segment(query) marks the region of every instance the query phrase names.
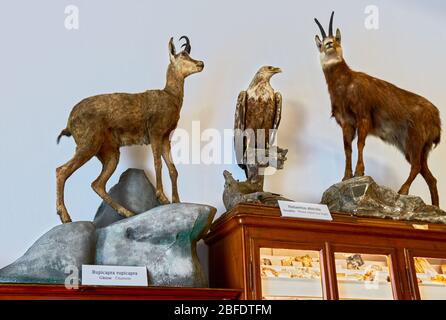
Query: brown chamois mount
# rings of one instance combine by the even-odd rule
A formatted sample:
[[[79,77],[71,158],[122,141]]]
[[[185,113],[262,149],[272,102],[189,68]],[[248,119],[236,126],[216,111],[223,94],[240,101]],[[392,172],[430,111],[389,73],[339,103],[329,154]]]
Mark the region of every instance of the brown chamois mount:
[[[64,135],[73,137],[77,145],[74,157],[56,170],[57,182],[57,211],[63,223],[72,222],[64,202],[64,188],[66,180],[78,169],[95,156],[102,162],[102,171],[99,176],[92,184],[93,190],[109,205],[121,215],[127,217],[135,214],[114,201],[106,191],[106,183],[114,172],[118,164],[120,156],[120,147],[134,145],[151,145],[153,153],[156,175],[156,194],[161,203],[169,203],[164,193],[161,177],[161,156],[167,165],[172,185],[172,202],[180,202],[177,187],[177,171],[171,157],[170,135],[177,127],[183,102],[185,77],[202,71],[204,67],[204,62],[195,60],[190,57],[191,47],[189,39],[185,35],[179,39],[185,39],[184,50],[177,54],[172,37],[168,44],[170,63],[167,70],[165,89],[159,90],[150,90],[137,94],[121,93],[107,94],[90,97],[83,100],[74,107],[69,117],[67,127],[61,133],[58,140]]]
[[[384,141],[397,147],[405,156],[407,160],[411,165],[410,175],[399,191],[403,195],[408,195],[411,184],[420,173],[428,184],[433,205],[439,206],[439,199],[436,179],[431,172],[428,166],[428,156],[433,147],[440,143],[441,131],[441,123],[439,111],[433,104],[423,97],[399,88],[385,81],[375,78],[363,73],[351,70],[344,60],[341,42],[341,33],[339,29],[333,34],[333,11],[330,20],[328,37],[320,22],[315,19],[323,38],[315,37],[332,104],[332,115],[343,130],[344,146],[346,160],[344,180],[352,178],[352,143],[357,134],[358,159],[354,176],[363,176],[365,170],[363,158],[363,154],[366,138],[369,134],[379,137]]]

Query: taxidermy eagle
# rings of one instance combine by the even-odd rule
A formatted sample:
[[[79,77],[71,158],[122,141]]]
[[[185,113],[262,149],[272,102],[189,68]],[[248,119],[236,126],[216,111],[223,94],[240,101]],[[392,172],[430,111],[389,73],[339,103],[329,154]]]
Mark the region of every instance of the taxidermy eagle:
[[[271,76],[282,72],[280,68],[269,66],[263,66],[257,72],[247,90],[240,93],[237,102],[234,127],[235,131],[235,144],[237,163],[245,172],[247,178],[250,179],[246,162],[248,146],[261,148],[268,149],[270,141],[274,139],[273,132],[270,138],[270,130],[273,129],[277,130],[281,120],[282,102],[282,97],[279,92],[275,92],[270,83]],[[256,135],[257,140],[254,145],[243,133],[249,129],[253,130]],[[265,141],[259,142],[258,138],[258,129],[264,129],[265,135]]]

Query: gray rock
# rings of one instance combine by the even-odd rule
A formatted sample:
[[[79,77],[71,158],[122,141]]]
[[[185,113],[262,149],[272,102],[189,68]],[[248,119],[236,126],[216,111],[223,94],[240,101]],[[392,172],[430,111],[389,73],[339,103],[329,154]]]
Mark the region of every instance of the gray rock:
[[[121,175],[118,183],[110,189],[109,193],[112,198],[118,203],[137,214],[147,211],[161,204],[157,200],[155,188],[148,179],[144,171],[137,169],[129,169]],[[102,228],[125,218],[119,214],[107,204],[103,202],[98,209],[94,219],[94,222],[97,228]]]
[[[196,251],[196,244],[208,230],[216,212],[215,208],[203,205],[182,203],[160,206],[139,215],[115,223],[107,227],[97,230],[96,264],[107,265],[136,266],[148,266],[149,284],[156,286],[201,287],[207,287],[207,279],[202,270]]]
[[[263,191],[263,180],[261,184],[252,183],[249,181],[242,182],[235,180],[230,172],[224,170],[225,185],[224,187],[223,200],[226,210],[230,210],[239,204],[244,203],[261,204],[269,206],[278,206],[278,200],[288,201],[292,201],[285,198],[278,194]]]
[[[420,197],[399,195],[398,193],[388,188],[379,185],[370,177],[366,176],[351,179],[334,185],[325,192],[320,203],[326,204],[331,211],[358,216],[384,218],[398,220],[416,221],[430,223],[437,223],[446,224],[446,212],[434,206],[426,205]]]
[[[66,278],[71,271],[65,269],[75,267],[80,271],[82,264],[92,264],[94,261],[96,236],[94,224],[90,222],[75,222],[57,226],[38,239],[24,255],[12,264],[0,270],[0,283],[64,283]]]

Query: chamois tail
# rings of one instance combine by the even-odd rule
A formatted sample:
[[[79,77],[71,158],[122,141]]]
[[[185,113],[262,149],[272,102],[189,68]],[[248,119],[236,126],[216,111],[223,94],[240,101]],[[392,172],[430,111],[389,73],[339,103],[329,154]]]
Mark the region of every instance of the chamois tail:
[[[62,131],[57,138],[57,144],[59,144],[62,137],[63,136],[71,137],[72,136],[71,132],[67,129],[66,129],[62,130]]]

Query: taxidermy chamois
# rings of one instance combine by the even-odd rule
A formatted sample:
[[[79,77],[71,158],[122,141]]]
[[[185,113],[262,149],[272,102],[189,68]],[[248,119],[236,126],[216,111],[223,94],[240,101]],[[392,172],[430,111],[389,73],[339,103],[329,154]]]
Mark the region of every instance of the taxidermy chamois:
[[[437,182],[428,167],[428,156],[433,147],[440,143],[441,129],[441,123],[439,111],[435,106],[423,97],[399,88],[389,83],[362,73],[351,70],[343,58],[343,50],[341,44],[341,33],[339,29],[333,34],[333,12],[330,20],[328,37],[320,22],[315,20],[322,34],[322,41],[317,35],[315,39],[320,53],[320,60],[327,83],[332,105],[332,114],[342,129],[343,133],[346,162],[344,181],[352,177],[352,143],[357,133],[358,139],[358,159],[354,176],[363,176],[365,169],[363,159],[363,154],[366,138],[369,134],[376,136],[398,148],[405,156],[411,167],[410,175],[399,191],[400,194],[407,195],[411,185],[420,172],[429,187],[433,206],[439,206],[439,198],[437,188]]]
[[[123,216],[130,217],[133,213],[119,204],[113,201],[106,191],[106,184],[118,165],[120,154],[119,148],[122,146],[151,144],[154,160],[156,175],[156,195],[162,204],[169,202],[163,191],[161,176],[161,156],[168,168],[172,186],[172,202],[180,202],[177,187],[177,171],[171,157],[170,134],[177,126],[183,101],[185,77],[202,71],[204,67],[204,62],[195,60],[190,57],[191,46],[188,38],[184,36],[179,39],[185,39],[184,50],[177,54],[171,37],[168,45],[169,51],[170,63],[168,67],[166,84],[164,90],[151,90],[136,94],[120,93],[99,95],[85,99],[75,106],[70,114],[67,127],[59,135],[58,142],[62,136],[73,136],[77,146],[75,155],[70,161],[56,170],[57,180],[57,211],[63,223],[72,222],[64,203],[64,188],[66,180],[78,169],[88,161],[95,156],[101,161],[103,167],[100,175],[92,184],[93,190],[110,206]]]

